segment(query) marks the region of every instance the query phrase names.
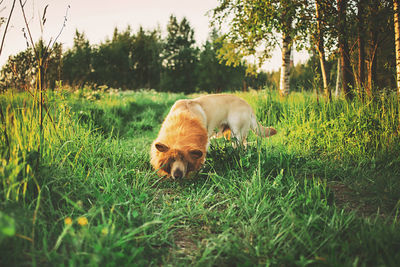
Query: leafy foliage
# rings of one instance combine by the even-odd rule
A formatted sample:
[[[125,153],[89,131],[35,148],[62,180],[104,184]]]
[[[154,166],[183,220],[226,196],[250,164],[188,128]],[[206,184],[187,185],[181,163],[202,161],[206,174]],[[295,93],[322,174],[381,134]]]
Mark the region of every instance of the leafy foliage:
[[[14,56],[10,56],[7,62],[3,67],[1,71],[0,87],[0,91],[5,91],[11,88],[19,90],[19,91],[31,89],[35,83],[35,77],[38,71],[37,62],[32,48],[27,48],[25,51],[21,52]],[[46,72],[44,76],[45,80],[44,83],[49,87],[55,87],[55,81],[60,80],[61,68],[62,46],[59,44],[55,44],[50,55],[46,60],[45,64],[46,68]],[[41,39],[36,45],[36,47],[43,51],[44,47],[43,41]]]
[[[77,85],[75,86],[83,85],[85,81],[87,81],[91,72],[92,50],[88,41],[83,33],[76,31],[74,39],[74,43],[73,48],[69,50],[64,54],[63,61],[63,76],[63,80],[70,83],[72,85]]]
[[[215,30],[211,35],[211,40],[206,42],[200,54],[198,66],[197,70],[199,82],[198,85],[200,89],[210,92],[216,90],[217,92],[229,90],[234,90],[241,87],[243,82],[243,78],[245,75],[246,67],[243,63],[235,67],[229,66],[226,64],[226,60],[218,60],[218,52],[222,46],[222,40],[218,36],[217,32]]]
[[[8,88],[15,88],[24,89],[30,86],[34,77],[34,59],[32,49],[28,49],[25,51],[21,52],[14,56],[10,57],[6,64],[3,67],[1,72],[2,74],[1,87],[2,85],[2,91],[4,91]]]
[[[285,0],[255,1],[238,1],[221,1],[221,4],[213,10],[213,24],[221,27],[226,26],[229,30],[224,36],[225,40],[224,47],[220,51],[222,57],[227,60],[228,64],[237,64],[243,56],[253,55],[257,56],[260,65],[271,56],[272,51],[280,44],[280,39],[276,36],[288,36],[291,40],[295,38],[307,29],[306,16],[307,1],[289,1]]]
[[[168,91],[189,93],[194,91],[196,83],[195,70],[197,62],[197,57],[198,51],[194,46],[195,42],[194,37],[194,31],[190,26],[189,22],[184,17],[179,24],[175,16],[171,16],[167,27],[168,35],[164,44],[163,59],[163,63],[164,69],[162,73],[161,87]]]
[[[243,62],[234,67],[225,67],[227,62],[218,58],[218,50],[223,46],[215,30],[209,40],[201,49],[195,46],[194,31],[186,17],[179,21],[175,16],[171,16],[167,28],[167,38],[161,38],[160,30],[145,31],[141,26],[136,33],[129,27],[122,31],[115,29],[111,38],[97,45],[90,44],[83,32],[75,31],[74,46],[63,53],[61,45],[56,44],[47,65],[47,87],[51,89],[61,85],[68,85],[74,88],[89,87],[96,89],[104,87],[122,89],[136,89],[149,88],[166,91],[189,93],[201,90],[212,92],[227,90],[247,89],[249,87],[257,88],[265,85],[265,76],[261,72],[259,76],[246,74],[249,67]],[[7,63],[2,69],[3,79],[0,84],[3,91],[10,89],[23,90],[30,87],[34,77],[35,68],[33,51],[29,49],[12,58]]]
[[[132,56],[133,74],[134,78],[133,80],[134,88],[158,88],[160,83],[161,76],[160,74],[162,70],[161,62],[162,43],[158,32],[154,31],[146,33],[141,27],[135,37],[132,46]]]

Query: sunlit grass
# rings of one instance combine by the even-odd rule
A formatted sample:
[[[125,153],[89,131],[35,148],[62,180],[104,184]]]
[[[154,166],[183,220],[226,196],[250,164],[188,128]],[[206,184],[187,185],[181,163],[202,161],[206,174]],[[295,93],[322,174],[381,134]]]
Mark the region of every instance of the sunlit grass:
[[[294,93],[282,100],[277,93],[266,90],[237,93],[251,104],[263,124],[277,128],[278,135],[262,140],[251,133],[247,150],[233,148],[230,143],[222,139],[212,141],[204,168],[191,181],[162,181],[156,176],[149,163],[149,147],[170,107],[176,100],[186,96],[152,91],[128,92],[92,92],[81,90],[76,92],[64,91],[49,93],[47,104],[50,116],[45,117],[41,142],[37,115],[31,97],[22,94],[2,95],[0,101],[4,119],[2,123],[1,150],[0,257],[2,263],[10,265],[141,265],[205,266],[254,265],[342,265],[395,266],[400,259],[399,197],[400,189],[399,105],[395,97],[368,102],[338,100],[327,103],[310,94]],[[333,191],[336,184],[346,188],[345,192]]]

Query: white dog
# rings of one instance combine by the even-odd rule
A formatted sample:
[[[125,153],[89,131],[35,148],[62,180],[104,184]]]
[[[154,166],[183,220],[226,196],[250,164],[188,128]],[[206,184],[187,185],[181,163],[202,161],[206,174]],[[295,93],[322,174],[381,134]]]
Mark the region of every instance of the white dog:
[[[232,132],[232,137],[242,144],[245,144],[248,133],[251,128],[258,136],[264,137],[268,137],[277,133],[275,129],[271,127],[264,127],[258,122],[251,106],[246,101],[239,97],[233,95],[217,94],[215,95],[207,95],[196,98],[192,100],[181,100],[176,103],[177,104],[182,101],[186,103],[201,119],[208,133],[209,138],[217,133],[223,133],[228,130]]]

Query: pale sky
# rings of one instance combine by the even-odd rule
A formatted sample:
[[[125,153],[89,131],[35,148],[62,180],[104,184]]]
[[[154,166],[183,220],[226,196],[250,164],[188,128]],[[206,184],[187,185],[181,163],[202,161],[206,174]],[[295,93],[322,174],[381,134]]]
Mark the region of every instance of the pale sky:
[[[218,0],[111,0],[27,0],[25,11],[35,43],[42,36],[46,42],[57,36],[62,27],[67,10],[68,11],[66,24],[58,40],[64,45],[64,50],[72,46],[75,30],[83,31],[92,45],[97,44],[111,37],[116,26],[120,30],[125,30],[129,24],[135,34],[141,25],[147,30],[152,30],[160,27],[162,34],[166,34],[166,28],[170,15],[174,14],[180,21],[185,16],[194,30],[198,47],[202,46],[207,39],[210,32],[209,24],[210,18],[206,13],[218,5]],[[26,42],[22,30],[25,26],[18,0],[16,4],[2,53],[0,57],[0,67],[6,62],[8,57],[26,49]],[[267,71],[280,69],[281,57],[279,47],[271,58],[262,68]],[[0,5],[0,17],[8,17],[13,0],[4,0]],[[305,53],[300,53],[295,52],[294,57],[295,62],[304,62],[306,57]],[[47,4],[46,22],[41,33],[40,21],[42,17],[44,8]],[[5,23],[0,26],[1,38],[4,34]]]

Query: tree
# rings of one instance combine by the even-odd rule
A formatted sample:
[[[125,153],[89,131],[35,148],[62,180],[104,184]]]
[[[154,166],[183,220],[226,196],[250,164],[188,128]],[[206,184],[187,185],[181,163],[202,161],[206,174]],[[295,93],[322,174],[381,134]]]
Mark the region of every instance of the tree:
[[[73,47],[64,54],[63,59],[63,65],[62,76],[64,81],[72,86],[81,86],[85,83],[89,81],[89,77],[91,72],[91,55],[92,51],[89,42],[86,38],[84,33],[80,33],[77,29],[75,34]]]
[[[150,32],[145,32],[141,26],[138,32],[133,38],[132,49],[132,62],[134,73],[133,72],[134,77],[133,84],[135,88],[157,88],[159,87],[161,71],[161,59],[160,55],[162,46],[160,39],[159,32],[155,30]]]
[[[290,90],[289,85],[290,57],[292,44],[293,40],[306,31],[308,21],[304,16],[307,5],[307,1],[297,0],[260,0],[250,1],[233,0],[229,1],[221,1],[221,4],[213,10],[213,14],[214,24],[218,24],[221,27],[226,26],[230,30],[225,34],[226,47],[221,49],[221,54],[228,64],[236,64],[240,62],[243,57],[251,55],[255,56],[259,59],[260,65],[268,58],[273,50],[280,43],[275,37],[278,33],[281,37],[282,64],[281,68],[280,91],[280,95],[287,95]],[[261,54],[259,53],[262,48]]]
[[[364,26],[364,18],[365,0],[358,0],[358,9],[357,13],[358,23],[357,37],[358,49],[358,86],[364,88],[365,88],[365,44],[364,31],[365,33]]]
[[[320,2],[322,1],[315,1],[315,6],[316,28],[316,47],[319,55],[321,71],[323,81],[324,93],[326,98],[331,99],[331,91],[329,87],[327,66],[325,56],[324,34],[323,19],[323,3]]]
[[[353,76],[352,68],[350,62],[350,56],[348,44],[348,35],[346,32],[346,18],[347,0],[337,0],[338,24],[337,28],[338,34],[338,43],[340,56],[342,79],[342,90],[346,98],[352,98]]]
[[[242,87],[245,78],[246,70],[246,66],[242,63],[237,66],[227,66],[225,60],[220,61],[218,58],[218,51],[223,45],[221,40],[216,30],[214,29],[210,36],[210,40],[207,40],[200,53],[199,62],[197,66],[198,86],[200,89],[210,92],[219,92],[227,90],[234,90]]]
[[[374,18],[374,21],[369,21],[368,28],[369,36],[368,54],[367,77],[368,80],[366,88],[366,92],[368,96],[372,96],[374,87],[376,83],[377,77],[377,59],[378,55],[377,55],[379,43],[378,39],[379,37],[379,28],[376,24],[377,22],[379,23],[377,19],[379,11],[378,12],[379,6],[379,2],[372,0],[368,2],[367,14],[370,18]]]
[[[61,80],[62,68],[62,45],[59,43],[55,43],[54,45],[51,53],[46,67],[45,66],[46,72],[45,80],[46,84],[46,88],[55,88],[56,84],[56,80],[57,81]]]
[[[8,89],[14,89],[18,91],[30,90],[38,80],[36,76],[39,73],[38,68],[37,59],[32,48],[30,47],[14,56],[10,56],[8,60],[1,70],[0,90],[4,91]],[[42,66],[40,81],[41,79],[43,88],[54,88],[56,80],[60,80],[61,65],[62,47],[60,43],[55,43],[52,49],[45,58]],[[44,52],[46,48],[43,41],[39,40],[35,45],[36,50],[39,55]]]
[[[376,91],[384,87],[391,87],[395,80],[393,78],[394,71],[393,70],[395,62],[394,47],[393,9],[393,2],[385,0],[366,0],[364,1],[360,1],[359,5],[362,10],[364,23],[363,24],[363,34],[365,45],[365,69],[366,75],[364,85],[367,96],[373,96]]]
[[[400,94],[400,32],[399,13],[399,0],[393,0],[394,20],[395,41],[395,45],[396,65],[396,72],[397,86],[397,91],[399,96]]]
[[[282,61],[280,79],[280,95],[284,96],[288,95],[290,91],[290,81],[289,83],[290,75],[290,64],[292,45],[292,37],[291,35],[293,18],[294,14],[292,14],[289,3],[288,1],[283,1],[282,5],[283,7],[282,13],[282,17],[285,18],[282,22]]]
[[[115,88],[129,89],[133,87],[134,74],[132,60],[132,49],[133,37],[129,26],[125,31],[119,32],[117,28],[114,29],[113,38],[99,45],[99,46],[94,52],[92,62],[93,68],[92,81],[97,84],[106,85]]]
[[[29,89],[31,85],[33,85],[35,77],[34,67],[35,63],[33,52],[31,47],[14,56],[10,56],[8,60],[1,70],[1,82],[0,86],[3,91],[10,89],[14,89],[20,91]]]
[[[171,15],[167,28],[168,35],[165,41],[162,57],[163,59],[163,71],[162,75],[161,86],[164,90],[173,91],[178,91],[188,93],[193,92],[197,81],[195,75],[195,71],[197,60],[198,50],[194,46],[195,42],[194,35],[194,31],[191,27],[187,19],[183,18],[179,24],[175,16]]]

